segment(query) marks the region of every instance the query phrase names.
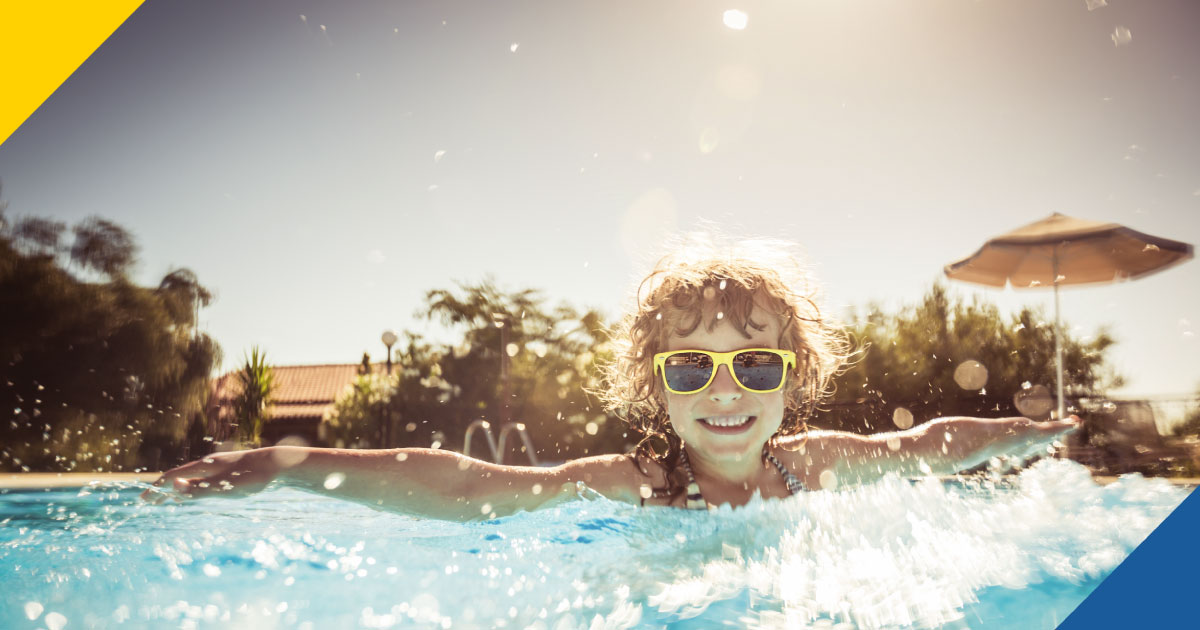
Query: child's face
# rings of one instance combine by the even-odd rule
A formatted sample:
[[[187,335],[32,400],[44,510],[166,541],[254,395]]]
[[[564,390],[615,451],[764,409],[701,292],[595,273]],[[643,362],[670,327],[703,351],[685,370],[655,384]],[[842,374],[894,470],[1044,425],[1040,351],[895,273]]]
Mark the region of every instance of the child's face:
[[[659,380],[660,391],[665,394],[670,424],[695,456],[713,461],[736,461],[759,457],[764,444],[781,426],[784,410],[784,390],[759,394],[742,388],[734,380],[727,366],[720,366],[714,380],[706,389],[694,394],[675,394],[665,390]],[[703,323],[687,336],[671,335],[666,350],[692,349],[725,352],[748,348],[778,348],[781,330],[778,318],[755,307],[751,320],[767,325],[761,332],[747,327],[750,338],[746,338],[729,323],[721,323],[709,332]],[[714,418],[749,417],[749,421],[737,426],[715,426],[705,421]]]

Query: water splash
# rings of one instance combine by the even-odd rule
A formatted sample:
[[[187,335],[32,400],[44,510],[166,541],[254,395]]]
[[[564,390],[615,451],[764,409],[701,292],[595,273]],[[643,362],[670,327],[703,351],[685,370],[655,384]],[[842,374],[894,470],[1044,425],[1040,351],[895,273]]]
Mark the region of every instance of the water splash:
[[[0,532],[0,566],[14,574],[0,608],[0,627],[27,623],[26,603],[36,603],[82,627],[117,623],[136,628],[213,623],[260,627],[418,627],[489,628],[502,618],[508,627],[576,628],[707,627],[800,628],[1053,627],[1183,499],[1184,493],[1164,481],[1127,477],[1105,487],[1094,485],[1086,469],[1069,461],[1045,460],[1006,483],[982,481],[954,485],[889,478],[872,485],[833,492],[812,492],[785,500],[754,499],[746,507],[700,512],[634,506],[609,501],[584,488],[580,499],[540,511],[473,523],[420,520],[286,489],[239,500],[214,499],[165,507],[142,506],[131,492],[99,487],[80,497],[78,491],[0,495],[0,517],[13,519]]]

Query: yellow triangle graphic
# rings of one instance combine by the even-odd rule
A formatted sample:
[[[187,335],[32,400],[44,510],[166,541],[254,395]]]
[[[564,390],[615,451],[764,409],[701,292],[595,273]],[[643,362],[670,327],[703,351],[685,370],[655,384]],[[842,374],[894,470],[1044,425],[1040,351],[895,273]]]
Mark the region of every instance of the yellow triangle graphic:
[[[4,142],[145,0],[39,0],[28,2],[17,0],[0,0],[0,93],[0,145]]]

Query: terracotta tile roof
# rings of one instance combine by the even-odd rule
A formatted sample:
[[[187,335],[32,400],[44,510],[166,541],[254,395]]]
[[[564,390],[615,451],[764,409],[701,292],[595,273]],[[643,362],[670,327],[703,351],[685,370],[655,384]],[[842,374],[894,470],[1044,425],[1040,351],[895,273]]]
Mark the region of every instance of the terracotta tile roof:
[[[324,404],[274,404],[271,410],[268,422],[273,422],[286,419],[307,418],[323,419],[326,412],[332,409],[332,402]]]
[[[268,421],[292,422],[300,420],[319,422],[332,410],[334,402],[357,378],[361,363],[299,366],[273,366],[275,385]],[[232,419],[232,405],[241,388],[237,378],[237,369],[214,379],[208,408],[209,417],[226,426]],[[372,364],[372,371],[382,373],[385,368],[383,364]]]
[[[275,404],[332,403],[350,383],[358,377],[359,364],[343,364],[341,365],[294,366],[281,366],[273,368],[276,387],[273,397]]]

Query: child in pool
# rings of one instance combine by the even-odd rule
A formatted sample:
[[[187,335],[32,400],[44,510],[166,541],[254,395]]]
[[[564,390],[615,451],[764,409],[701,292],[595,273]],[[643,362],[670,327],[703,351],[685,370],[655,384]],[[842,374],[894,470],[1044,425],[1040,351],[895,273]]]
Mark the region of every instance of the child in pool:
[[[845,333],[818,309],[801,267],[787,253],[787,243],[762,240],[715,246],[711,237],[691,237],[662,259],[640,286],[634,308],[613,331],[618,360],[605,367],[607,385],[600,397],[645,437],[632,454],[587,457],[550,468],[496,465],[449,451],[418,448],[359,450],[280,446],[215,454],[164,473],[153,486],[171,485],[179,497],[240,496],[255,493],[273,482],[384,509],[434,518],[464,520],[500,516],[541,507],[578,495],[581,484],[613,500],[699,509],[722,504],[745,505],[756,493],[766,498],[868,482],[886,475],[950,474],[1005,454],[1023,455],[1041,449],[1076,426],[1078,418],[1040,423],[1024,418],[941,418],[904,431],[866,436],[842,432],[806,430],[805,420],[828,391],[831,378],[849,357]],[[158,503],[170,496],[152,488],[142,498]]]

